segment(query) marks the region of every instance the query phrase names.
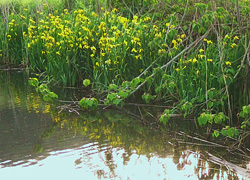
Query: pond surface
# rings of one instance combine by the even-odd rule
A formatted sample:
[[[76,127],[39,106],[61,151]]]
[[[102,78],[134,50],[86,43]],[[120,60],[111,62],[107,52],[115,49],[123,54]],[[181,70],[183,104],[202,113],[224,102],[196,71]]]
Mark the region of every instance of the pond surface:
[[[250,179],[250,158],[236,151],[229,152],[223,145],[218,145],[200,141],[194,138],[190,138],[184,133],[195,131],[193,123],[177,120],[170,127],[163,130],[136,119],[124,112],[113,110],[101,110],[93,113],[81,111],[77,112],[65,106],[58,108],[59,104],[55,105],[44,102],[34,89],[27,84],[28,76],[25,72],[0,72],[0,179],[24,179],[28,180],[39,179],[84,179],[88,180],[109,179],[141,180],[170,179]],[[75,90],[58,90],[59,99],[73,99],[80,93]]]

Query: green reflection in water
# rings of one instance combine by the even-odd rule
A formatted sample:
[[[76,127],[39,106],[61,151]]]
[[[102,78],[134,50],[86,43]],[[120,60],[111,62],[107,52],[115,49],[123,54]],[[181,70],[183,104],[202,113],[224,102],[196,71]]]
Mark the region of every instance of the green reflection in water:
[[[86,148],[81,151],[88,151],[88,155],[93,158],[95,153],[103,154],[104,166],[94,171],[97,178],[103,178],[108,174],[107,178],[113,178],[118,177],[119,161],[117,154],[122,151],[121,157],[123,166],[137,166],[130,163],[135,162],[139,165],[143,166],[143,163],[136,162],[135,158],[144,163],[151,162],[150,168],[158,168],[166,178],[169,170],[164,168],[164,163],[170,163],[169,160],[174,164],[174,169],[179,172],[184,171],[192,164],[196,179],[220,179],[222,175],[229,178],[239,179],[239,175],[230,171],[206,159],[206,151],[216,152],[218,156],[226,157],[227,153],[225,149],[221,149],[213,147],[188,145],[178,143],[181,141],[186,141],[185,137],[179,135],[174,131],[161,131],[148,125],[144,125],[139,121],[128,116],[126,113],[112,110],[107,111],[87,112],[81,112],[80,116],[74,113],[70,113],[65,111],[59,112],[55,105],[45,103],[41,100],[40,96],[36,94],[33,88],[27,85],[27,75],[24,73],[18,73],[0,72],[0,165],[5,168],[9,166],[16,166],[27,163],[30,166],[38,163],[50,157],[52,152],[58,152],[62,150],[81,147],[85,145],[90,146],[98,150],[91,155],[92,151]],[[81,167],[88,167],[92,170],[95,165],[87,163],[83,156],[80,155],[73,160],[75,165]],[[244,167],[247,165],[236,156],[229,157],[236,159],[238,164]],[[181,122],[182,127],[191,126]],[[173,125],[174,128],[179,128],[178,124]],[[186,131],[193,131],[190,127]],[[123,179],[127,178],[125,173]],[[36,159],[36,161],[31,161],[31,159]],[[108,171],[104,169],[108,166]]]

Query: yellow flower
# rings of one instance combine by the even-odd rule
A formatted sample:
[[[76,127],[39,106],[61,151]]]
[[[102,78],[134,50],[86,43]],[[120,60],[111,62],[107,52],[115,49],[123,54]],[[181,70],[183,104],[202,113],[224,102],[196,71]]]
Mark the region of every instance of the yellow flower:
[[[100,66],[98,62],[96,62],[96,66],[99,67]]]
[[[199,50],[200,54],[201,53],[205,51],[202,49]]]
[[[226,34],[225,39],[230,39],[231,38],[228,34],[227,36]]]
[[[115,7],[112,11],[113,13],[114,11],[114,13],[118,11]]]
[[[92,57],[94,57],[94,54],[89,55]]]
[[[181,37],[183,39],[187,36],[184,34],[182,34]]]
[[[212,44],[213,42],[211,40],[207,40],[207,44]]]
[[[237,36],[236,36],[232,39],[237,40],[240,38]]]
[[[111,59],[110,59],[106,61],[105,60],[105,64],[111,64]]]
[[[133,19],[136,20],[138,19],[138,16],[134,15],[136,16],[133,16]]]
[[[209,41],[205,38],[204,41],[205,42]]]
[[[197,63],[198,61],[195,57],[192,61],[193,63]]]
[[[211,59],[207,59],[208,62],[213,62],[213,60]]]
[[[235,48],[233,47],[237,46],[234,42],[232,45],[231,43],[231,48]]]
[[[165,52],[165,49],[160,49],[159,51],[158,49],[158,54],[163,54],[161,53]]]
[[[172,40],[172,42],[174,45],[175,47],[177,45],[177,41],[176,40]]]
[[[27,46],[29,49],[31,46],[29,42]]]
[[[60,56],[61,55],[59,51],[57,51],[56,54]]]
[[[93,45],[91,48],[92,51],[96,51],[96,49]]]
[[[130,51],[133,52],[137,53],[137,50],[134,48]]]
[[[181,40],[183,39],[179,38],[176,40],[179,41],[181,43],[183,41]]]
[[[166,23],[167,28],[170,24],[168,23]]]
[[[141,55],[140,54],[134,57],[137,59],[139,59],[140,58],[141,60]]]
[[[226,65],[231,66],[231,62],[227,61],[226,64]]]
[[[174,69],[178,72],[180,69],[178,68]]]
[[[199,75],[200,73],[199,69],[198,71],[197,69],[196,74]]]
[[[176,27],[173,25],[170,26],[171,29]]]
[[[206,56],[204,55],[200,55],[199,53],[198,58],[202,58]]]

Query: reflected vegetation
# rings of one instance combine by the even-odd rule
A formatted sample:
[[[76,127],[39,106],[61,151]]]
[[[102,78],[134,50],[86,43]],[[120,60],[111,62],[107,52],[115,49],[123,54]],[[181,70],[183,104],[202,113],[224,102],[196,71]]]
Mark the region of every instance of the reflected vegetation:
[[[124,112],[112,110],[102,110],[95,112],[81,112],[81,116],[73,112],[59,111],[56,105],[43,102],[39,95],[27,83],[28,74],[21,72],[0,72],[0,176],[6,173],[10,173],[9,167],[22,168],[37,168],[41,167],[45,168],[56,162],[72,164],[73,168],[72,171],[80,176],[88,176],[94,179],[175,179],[177,175],[179,179],[245,179],[249,178],[249,159],[241,157],[236,154],[232,155],[224,148],[194,145],[195,140],[187,142],[186,137],[172,130],[160,130],[152,126],[146,125],[140,121],[129,116]],[[223,166],[210,157],[207,152],[223,158],[235,164],[237,171],[230,171],[230,167]],[[192,131],[189,124],[182,127],[189,126],[188,131]],[[176,129],[179,125],[171,125]]]

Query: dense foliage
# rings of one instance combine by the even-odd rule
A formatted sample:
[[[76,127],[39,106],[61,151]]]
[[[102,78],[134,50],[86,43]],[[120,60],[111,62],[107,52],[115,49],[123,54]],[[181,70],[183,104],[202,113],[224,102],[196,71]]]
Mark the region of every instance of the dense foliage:
[[[250,79],[249,68],[250,64],[249,55],[250,44],[249,39],[249,1],[241,0],[219,1],[221,2],[188,0],[182,1],[158,0],[108,1],[81,1],[65,0],[58,3],[54,2],[36,4],[28,3],[5,3],[1,4],[0,37],[0,63],[9,66],[22,66],[27,67],[36,72],[45,74],[49,82],[69,86],[87,86],[91,85],[92,89],[107,92],[104,103],[108,105],[123,105],[128,97],[132,95],[141,96],[146,103],[161,100],[174,108],[165,110],[159,120],[166,124],[171,114],[182,113],[184,117],[191,115],[199,116],[198,121],[199,125],[216,124],[229,125],[220,132],[231,137],[239,135],[239,130],[231,126],[236,123],[244,130],[244,137],[249,136],[249,120],[250,88],[248,80]],[[98,99],[85,97],[79,102],[84,108],[97,107]],[[215,130],[213,135],[218,137],[219,131]]]

